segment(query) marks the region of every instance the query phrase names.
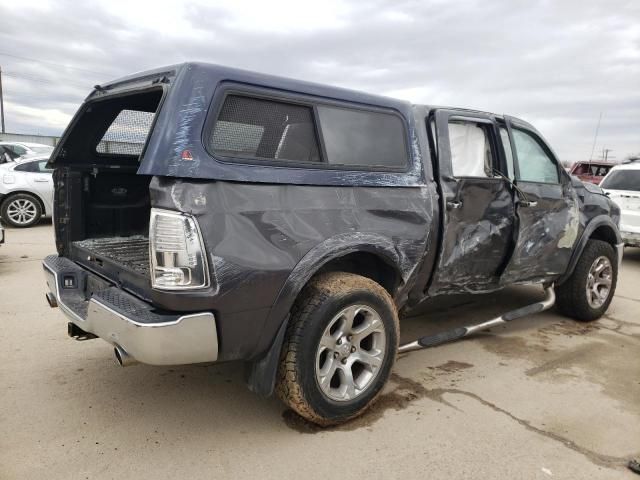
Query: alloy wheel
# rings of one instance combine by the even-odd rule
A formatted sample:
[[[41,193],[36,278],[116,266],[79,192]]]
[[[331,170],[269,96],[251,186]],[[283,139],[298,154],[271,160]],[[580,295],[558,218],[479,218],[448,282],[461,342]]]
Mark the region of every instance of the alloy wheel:
[[[380,316],[373,308],[363,305],[353,305],[345,308],[335,315],[323,333],[317,350],[315,366],[316,380],[322,392],[330,399],[336,401],[350,401],[360,396],[372,385],[382,366],[386,352],[386,333]]]
[[[23,198],[19,198],[10,202],[7,208],[6,213],[10,221],[17,225],[27,225],[31,223],[35,220],[37,213],[37,206],[30,200]]]
[[[591,265],[587,278],[586,289],[587,300],[591,308],[598,309],[607,301],[611,290],[613,270],[611,263],[608,257],[604,256],[598,256]]]

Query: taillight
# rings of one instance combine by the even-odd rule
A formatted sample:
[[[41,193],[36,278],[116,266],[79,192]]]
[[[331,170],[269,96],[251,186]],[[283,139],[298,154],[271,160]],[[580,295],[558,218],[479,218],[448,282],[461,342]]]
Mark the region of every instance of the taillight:
[[[195,218],[191,215],[157,209],[152,209],[151,213],[149,234],[150,238],[151,279],[153,288],[172,290],[202,288],[209,286],[209,278],[204,246],[198,224]]]

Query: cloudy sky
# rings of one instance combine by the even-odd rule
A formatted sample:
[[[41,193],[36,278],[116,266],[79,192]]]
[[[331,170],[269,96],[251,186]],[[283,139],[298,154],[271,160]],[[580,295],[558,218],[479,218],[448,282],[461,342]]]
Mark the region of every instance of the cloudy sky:
[[[166,1],[109,0],[100,2],[67,0],[31,1],[0,0],[0,63],[3,73],[6,124],[8,132],[59,134],[93,85],[136,71],[189,60],[200,60],[378,93],[422,103],[468,107],[520,116],[538,127],[565,162],[590,158],[598,116],[603,113],[594,159],[607,147],[617,159],[640,152],[640,1],[536,0],[370,0],[366,2],[331,0],[308,4],[300,0]]]

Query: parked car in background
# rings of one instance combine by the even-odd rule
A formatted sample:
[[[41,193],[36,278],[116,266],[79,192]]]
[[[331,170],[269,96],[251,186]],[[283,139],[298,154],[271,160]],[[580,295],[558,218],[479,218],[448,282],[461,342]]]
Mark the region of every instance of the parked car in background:
[[[616,165],[608,162],[590,161],[585,161],[583,162],[576,162],[571,169],[569,173],[580,178],[580,180],[598,185],[607,174],[611,168]]]
[[[621,209],[620,232],[625,245],[640,247],[640,163],[630,163],[613,167],[601,183],[600,186]]]
[[[0,142],[0,146],[4,147],[12,151],[16,156],[21,157],[29,155],[31,156],[38,155],[50,155],[55,147],[47,145],[38,143],[18,142]]]
[[[42,217],[50,217],[53,210],[53,185],[52,174],[53,170],[46,167],[49,155],[25,160],[20,160],[0,165],[0,216],[7,225],[20,228],[33,226],[39,222]]]

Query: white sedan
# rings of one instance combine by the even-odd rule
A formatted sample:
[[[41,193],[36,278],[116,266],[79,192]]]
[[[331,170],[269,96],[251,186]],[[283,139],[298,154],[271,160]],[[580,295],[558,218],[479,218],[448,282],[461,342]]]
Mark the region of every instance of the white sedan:
[[[0,216],[7,225],[20,228],[33,226],[39,222],[41,218],[51,216],[53,208],[53,187],[52,170],[46,167],[48,157],[39,157],[21,161],[12,162],[0,165]]]
[[[621,209],[620,232],[625,245],[640,247],[640,163],[636,162],[634,163],[624,164],[613,167],[599,185]]]

